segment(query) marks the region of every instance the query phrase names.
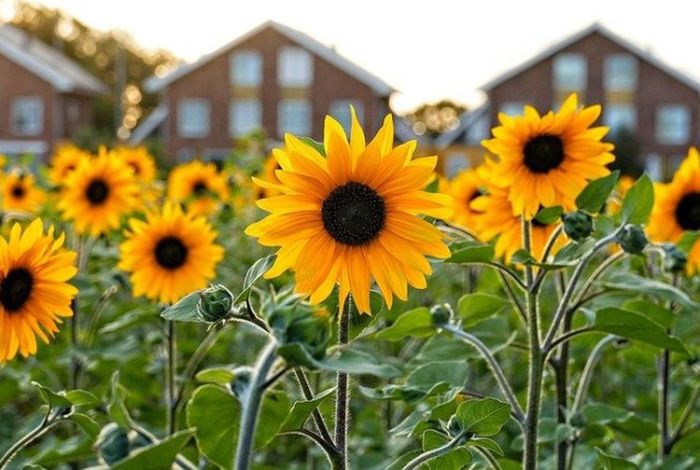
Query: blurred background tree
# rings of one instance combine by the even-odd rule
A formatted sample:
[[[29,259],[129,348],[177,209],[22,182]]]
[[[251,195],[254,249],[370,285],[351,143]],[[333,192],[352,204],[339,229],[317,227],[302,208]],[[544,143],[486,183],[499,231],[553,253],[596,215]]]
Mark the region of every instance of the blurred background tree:
[[[467,110],[466,106],[457,103],[448,99],[444,99],[436,103],[423,104],[403,117],[410,127],[411,126],[414,132],[419,135],[427,134],[431,137],[435,137],[440,134],[454,129],[458,127],[460,122],[460,116]]]
[[[610,140],[615,146],[615,161],[609,165],[612,170],[619,169],[622,174],[628,175],[636,178],[644,172],[644,164],[641,159],[640,153],[642,144],[636,133],[624,127],[616,131],[610,136]]]

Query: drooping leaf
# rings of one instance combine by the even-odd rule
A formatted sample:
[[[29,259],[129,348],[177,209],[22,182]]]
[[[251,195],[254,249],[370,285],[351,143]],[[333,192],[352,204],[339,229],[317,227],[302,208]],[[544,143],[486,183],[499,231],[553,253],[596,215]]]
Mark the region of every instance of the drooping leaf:
[[[374,337],[379,340],[398,341],[410,336],[415,337],[426,337],[436,333],[432,317],[427,307],[419,307],[403,313],[396,319],[392,325],[376,333]]]
[[[48,405],[53,408],[58,407],[68,407],[73,406],[69,399],[65,396],[65,393],[56,392],[45,386],[33,380],[32,384],[38,391],[43,401]]]
[[[497,434],[509,419],[511,410],[508,404],[494,398],[488,397],[483,399],[469,400],[461,404],[457,409],[456,415],[460,421],[464,430],[472,432],[478,436],[489,436]]]
[[[327,357],[319,362],[319,368],[356,375],[368,374],[383,378],[392,378],[397,376],[401,373],[399,369],[382,359],[376,358],[367,352],[353,349],[345,349],[339,353]]]
[[[555,223],[559,219],[563,213],[563,208],[560,206],[555,206],[551,207],[542,208],[536,215],[535,220],[543,224],[548,225]]]
[[[463,322],[463,327],[468,327],[476,324],[494,315],[499,314],[511,305],[505,298],[491,294],[477,292],[465,295],[458,301],[457,311]]]
[[[594,331],[609,333],[662,348],[682,353],[687,353],[686,348],[678,338],[668,334],[666,329],[646,316],[632,311],[613,307],[610,307],[597,311],[595,321],[591,328]]]
[[[575,202],[578,209],[594,214],[599,212],[605,204],[614,189],[620,174],[619,169],[608,175],[597,179],[590,182],[577,197]]]
[[[654,202],[654,191],[653,184],[648,176],[644,173],[628,191],[623,201],[621,211],[623,221],[634,224],[642,224],[646,222],[652,210]]]
[[[672,285],[657,280],[651,279],[634,274],[624,273],[626,274],[616,274],[598,284],[603,287],[630,292],[636,292],[645,295],[652,295],[664,300],[669,300],[689,308],[698,308],[698,304],[693,300],[682,290]]]
[[[160,470],[170,468],[180,451],[196,432],[192,428],[178,432],[156,444],[150,445],[136,450],[130,454],[130,456],[118,462],[111,467],[112,470],[131,470],[135,469],[144,470]]]
[[[91,440],[95,440],[99,434],[101,429],[100,425],[87,415],[82,413],[72,413],[70,416],[70,420],[74,422],[89,436]]]
[[[234,304],[240,303],[246,299],[254,285],[274,263],[275,255],[270,255],[256,261],[248,270],[245,275],[241,291],[236,297],[234,301]]]

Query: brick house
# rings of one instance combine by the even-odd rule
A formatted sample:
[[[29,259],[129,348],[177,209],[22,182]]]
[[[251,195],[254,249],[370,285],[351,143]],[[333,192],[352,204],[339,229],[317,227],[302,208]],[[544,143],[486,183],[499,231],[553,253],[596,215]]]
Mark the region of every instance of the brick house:
[[[562,100],[571,92],[578,93],[580,101],[587,104],[600,103],[605,111],[598,123],[611,127],[610,138],[624,130],[638,142],[641,156],[648,172],[657,179],[670,175],[690,145],[700,144],[700,83],[664,63],[652,54],[596,23],[557,43],[519,65],[507,71],[481,87],[487,95],[487,108],[480,108],[478,118],[469,112],[464,116],[460,128],[438,139],[438,145],[448,161],[445,165],[454,168],[469,165],[467,160],[459,161],[459,152],[466,154],[478,146],[480,140],[488,136],[490,127],[497,125],[497,113],[519,114],[524,104],[529,104],[541,111],[558,108]],[[449,154],[457,160],[449,163]]]
[[[92,124],[92,104],[94,97],[107,91],[104,85],[77,64],[56,50],[11,25],[0,25],[0,154],[11,155],[31,154],[44,158],[49,154],[56,143],[62,140],[71,138],[79,129]]]
[[[182,161],[197,156],[212,158],[228,155],[234,140],[261,128],[269,138],[280,141],[285,131],[321,139],[324,115],[331,114],[349,127],[349,104],[354,106],[362,123],[373,131],[378,127],[384,115],[389,111],[388,100],[394,89],[383,81],[341,56],[335,51],[303,33],[269,20],[191,64],[184,65],[161,77],[151,77],[144,85],[145,91],[161,95],[159,105],[132,134],[131,143],[138,143],[153,133],[160,137],[170,158]]]

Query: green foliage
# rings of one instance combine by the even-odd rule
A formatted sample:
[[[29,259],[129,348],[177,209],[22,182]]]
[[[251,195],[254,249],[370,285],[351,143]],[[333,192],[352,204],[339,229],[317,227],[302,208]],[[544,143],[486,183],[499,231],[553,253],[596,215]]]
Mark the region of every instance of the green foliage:
[[[595,180],[591,181],[576,198],[576,206],[579,210],[594,214],[600,212],[609,198],[616,185],[620,172],[616,170],[608,175]]]
[[[642,224],[646,222],[652,210],[654,203],[654,193],[653,184],[647,175],[645,174],[639,178],[626,194],[622,204],[622,216],[623,220],[632,224]]]
[[[491,436],[497,434],[509,419],[511,410],[508,404],[493,398],[486,398],[475,400],[469,400],[459,406],[456,413],[463,430],[481,436]]]

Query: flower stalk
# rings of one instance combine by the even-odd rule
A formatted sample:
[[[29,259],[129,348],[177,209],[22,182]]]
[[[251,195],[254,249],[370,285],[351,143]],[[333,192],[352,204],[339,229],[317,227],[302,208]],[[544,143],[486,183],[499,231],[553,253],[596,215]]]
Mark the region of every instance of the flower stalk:
[[[338,371],[336,379],[335,430],[335,444],[341,456],[340,465],[336,466],[334,470],[348,469],[347,439],[349,427],[348,419],[350,398],[349,389],[349,375]],[[351,314],[352,302],[352,298],[348,295],[347,305],[345,311],[338,316],[338,343],[341,348],[349,342],[349,318]]]

